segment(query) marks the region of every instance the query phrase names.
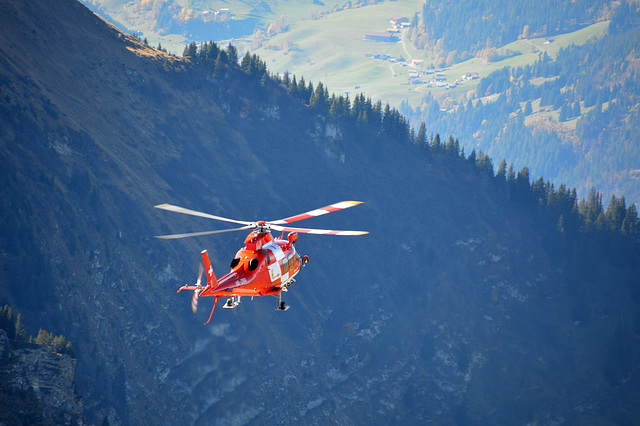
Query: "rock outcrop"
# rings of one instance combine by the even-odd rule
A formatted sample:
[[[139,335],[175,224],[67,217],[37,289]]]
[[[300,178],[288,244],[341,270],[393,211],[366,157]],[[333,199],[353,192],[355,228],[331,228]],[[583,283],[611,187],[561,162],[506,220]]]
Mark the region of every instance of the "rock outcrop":
[[[0,425],[5,421],[11,423],[14,419],[20,422],[54,424],[82,424],[82,404],[74,390],[74,376],[76,360],[67,355],[52,352],[49,348],[23,342],[10,342],[4,330],[0,330],[0,392],[9,403],[0,410]]]

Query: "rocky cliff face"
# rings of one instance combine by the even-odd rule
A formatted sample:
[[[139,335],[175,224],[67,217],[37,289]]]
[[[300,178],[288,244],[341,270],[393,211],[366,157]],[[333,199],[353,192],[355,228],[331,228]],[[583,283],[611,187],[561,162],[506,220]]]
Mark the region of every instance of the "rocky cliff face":
[[[510,202],[504,191],[466,162],[426,154],[416,147],[395,145],[376,137],[370,139],[326,117],[319,118],[277,86],[252,85],[240,69],[217,78],[182,59],[163,55],[110,27],[74,0],[31,1],[0,0],[0,179],[0,303],[8,303],[72,341],[78,357],[76,377],[85,415],[97,424],[107,418],[111,424],[342,423],[526,423],[531,421],[597,423],[601,420],[638,422],[638,329],[633,327],[640,302],[636,264],[609,258],[600,246],[586,260],[571,254],[580,241],[565,241],[560,257],[548,244],[534,214]],[[291,310],[275,313],[276,299],[245,300],[236,310],[217,310],[210,326],[203,326],[212,302],[201,299],[198,315],[192,316],[188,295],[175,293],[179,285],[196,280],[200,249],[208,249],[216,273],[223,274],[245,236],[232,234],[174,242],[154,240],[153,235],[214,228],[217,224],[158,211],[152,205],[166,202],[241,220],[273,220],[349,198],[366,202],[363,206],[304,222],[312,228],[365,229],[372,233],[362,238],[301,236],[296,247],[312,259],[286,297]],[[72,399],[57,398],[62,407],[73,407]],[[35,355],[21,354],[26,363],[36,363]],[[57,393],[45,386],[42,394]]]
[[[0,375],[2,382],[3,406],[0,417],[9,424],[15,423],[74,424],[82,423],[82,414],[83,410],[81,401],[75,392],[75,381],[74,377],[76,361],[67,355],[55,353],[46,348],[21,342],[10,342],[4,330],[0,330]]]

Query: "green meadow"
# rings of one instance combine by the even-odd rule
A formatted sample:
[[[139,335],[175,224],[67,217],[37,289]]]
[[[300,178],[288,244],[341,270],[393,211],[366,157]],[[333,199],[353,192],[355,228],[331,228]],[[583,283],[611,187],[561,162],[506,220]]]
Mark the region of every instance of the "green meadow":
[[[475,89],[478,80],[465,81],[450,89],[422,84],[410,85],[409,72],[431,69],[432,59],[425,52],[414,49],[407,39],[404,48],[401,40],[395,43],[366,41],[365,34],[372,32],[384,32],[390,27],[389,18],[396,15],[405,16],[411,19],[417,11],[421,10],[422,2],[413,0],[400,0],[334,12],[315,20],[303,20],[292,24],[287,32],[272,37],[267,41],[271,48],[261,48],[254,51],[267,63],[271,72],[280,73],[287,71],[315,84],[320,80],[333,93],[364,93],[373,99],[398,105],[403,99],[414,105],[419,104],[423,96],[430,92],[435,95],[450,96],[456,99]],[[468,73],[478,73],[479,79],[498,69],[532,64],[544,50],[554,59],[559,50],[572,44],[580,44],[605,32],[609,21],[602,21],[569,34],[555,36],[550,40],[542,38],[514,41],[499,50],[509,49],[520,54],[499,61],[487,63],[479,58],[473,58],[441,70],[449,84]],[[396,63],[371,57],[376,51],[394,58],[402,57],[408,62]],[[242,52],[250,49],[250,44],[234,41]],[[425,60],[421,65],[414,67],[409,63],[409,59]],[[431,80],[433,75],[422,76],[423,81]]]

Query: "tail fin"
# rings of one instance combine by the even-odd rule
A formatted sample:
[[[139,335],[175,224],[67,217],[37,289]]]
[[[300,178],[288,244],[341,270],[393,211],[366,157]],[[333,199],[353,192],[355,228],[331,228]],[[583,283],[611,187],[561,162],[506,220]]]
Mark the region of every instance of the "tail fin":
[[[213,269],[206,249],[201,252],[201,253],[207,277],[207,286],[215,288],[218,284],[217,279],[213,271]]]

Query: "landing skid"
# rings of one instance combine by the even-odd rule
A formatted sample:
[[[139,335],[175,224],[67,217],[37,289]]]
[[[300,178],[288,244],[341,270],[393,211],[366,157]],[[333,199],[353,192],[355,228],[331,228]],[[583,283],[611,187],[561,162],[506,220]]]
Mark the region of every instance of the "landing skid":
[[[275,310],[285,312],[283,311],[287,311],[290,307],[282,300],[281,296],[281,292],[277,294],[279,301],[279,302]],[[283,290],[285,289],[284,287]]]
[[[290,307],[284,301],[280,301],[280,302],[276,308],[275,310],[280,311],[287,311]]]
[[[227,300],[223,306],[223,308],[228,309],[232,309],[238,306],[240,302],[240,296],[233,296],[235,297],[231,297],[228,299]]]

